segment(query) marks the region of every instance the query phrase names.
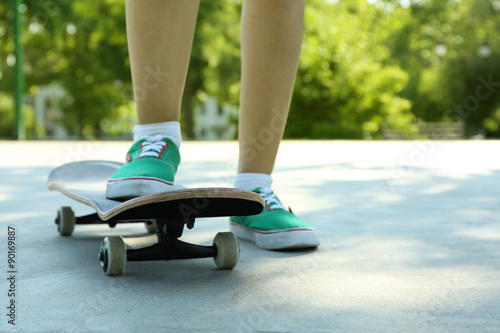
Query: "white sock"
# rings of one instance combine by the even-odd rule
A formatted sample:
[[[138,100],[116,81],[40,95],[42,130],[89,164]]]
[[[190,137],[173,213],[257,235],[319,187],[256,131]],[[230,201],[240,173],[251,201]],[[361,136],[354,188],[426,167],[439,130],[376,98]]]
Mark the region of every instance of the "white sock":
[[[148,124],[136,125],[133,130],[134,141],[138,141],[148,136],[162,135],[172,140],[179,149],[180,149],[182,139],[181,134],[181,130],[179,121],[171,121],[167,122],[154,123]]]
[[[258,187],[265,188],[271,188],[272,178],[270,175],[261,173],[240,173],[235,176],[233,186],[235,188],[249,191],[253,190]]]

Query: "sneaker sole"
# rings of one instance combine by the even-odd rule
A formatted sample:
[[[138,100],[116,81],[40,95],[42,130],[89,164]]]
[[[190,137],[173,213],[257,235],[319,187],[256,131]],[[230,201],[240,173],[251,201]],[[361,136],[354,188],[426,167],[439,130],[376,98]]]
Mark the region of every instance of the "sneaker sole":
[[[239,238],[254,242],[259,247],[268,250],[300,249],[317,247],[319,244],[319,240],[316,231],[311,229],[288,229],[280,231],[263,231],[245,227],[233,222],[230,222],[230,231],[234,233]]]
[[[175,191],[184,188],[181,186],[177,186],[172,183],[157,178],[143,177],[135,177],[131,178],[113,179],[108,181],[106,191],[106,197],[109,199],[125,199],[143,196],[163,192]]]

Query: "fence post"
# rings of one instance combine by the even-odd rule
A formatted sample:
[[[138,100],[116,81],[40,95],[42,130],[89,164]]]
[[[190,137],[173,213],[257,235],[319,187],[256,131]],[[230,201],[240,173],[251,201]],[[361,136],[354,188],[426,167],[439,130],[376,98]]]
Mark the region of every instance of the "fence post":
[[[23,67],[24,59],[22,39],[22,14],[20,11],[20,6],[23,0],[11,0],[11,4],[14,16],[13,27],[14,34],[13,34],[15,46],[15,56],[16,60],[14,70],[14,98],[15,112],[14,129],[13,133],[15,139],[25,139],[25,131],[23,115],[24,87],[24,76]]]

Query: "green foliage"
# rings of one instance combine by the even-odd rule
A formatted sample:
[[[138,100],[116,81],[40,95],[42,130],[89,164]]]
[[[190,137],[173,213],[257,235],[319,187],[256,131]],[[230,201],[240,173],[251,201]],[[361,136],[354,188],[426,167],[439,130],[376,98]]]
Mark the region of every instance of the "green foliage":
[[[131,88],[125,30],[125,14],[123,1],[114,0],[98,1],[84,0],[76,2],[44,0],[26,0],[25,32],[23,39],[26,45],[26,57],[25,72],[28,91],[36,91],[38,86],[56,82],[63,87],[69,95],[60,103],[63,111],[62,122],[70,134],[80,137],[102,137],[104,133],[101,124],[112,119],[116,119],[117,112],[122,106],[130,104]],[[1,79],[1,85],[7,84],[6,80]]]
[[[13,130],[14,114],[12,111],[14,107],[13,100],[10,95],[4,93],[0,93],[0,119],[3,121],[0,121],[0,138],[3,139],[9,138],[13,136]],[[26,130],[26,138],[31,139],[37,137],[38,135],[43,129],[39,128],[35,122],[34,115],[34,111],[32,107],[25,104],[22,111],[25,126]]]
[[[14,113],[12,112],[13,108],[13,101],[10,95],[4,93],[0,93],[0,119],[3,119],[0,122],[0,138],[5,138],[13,136],[13,129]]]
[[[466,123],[470,135],[485,131],[498,136],[500,132],[491,132],[492,126],[486,128],[483,121],[488,118],[495,119],[493,114],[500,104],[499,93],[492,93],[486,100],[482,100],[473,112],[455,112],[457,106],[463,107],[468,96],[475,96],[475,90],[479,84],[478,78],[492,76],[494,81],[500,81],[500,43],[497,32],[500,28],[500,5],[499,1],[475,0],[421,1],[410,7],[411,19],[405,21],[402,29],[390,38],[393,48],[393,57],[399,59],[402,68],[410,75],[410,79],[401,96],[413,101],[412,112],[419,118],[425,121],[439,121],[460,120]],[[493,54],[485,57],[480,55],[478,47],[486,41]],[[440,44],[446,46],[446,53],[439,55],[435,47]],[[487,122],[491,125],[492,121]]]
[[[289,123],[286,133],[286,137],[321,138],[358,138],[369,137],[380,138],[382,128],[393,128],[408,134],[412,133],[411,123],[415,120],[410,111],[411,103],[397,95],[404,87],[408,80],[408,75],[396,64],[391,64],[389,57],[390,51],[385,44],[379,42],[379,32],[371,29],[375,24],[386,28],[385,16],[380,16],[376,7],[363,5],[364,1],[341,2],[336,5],[326,4],[321,1],[309,2],[306,14],[306,31]]]
[[[482,79],[500,82],[500,40],[496,37],[500,27],[500,6],[498,1],[484,0],[401,1],[397,0],[307,0],[304,42],[288,125],[284,136],[291,138],[381,138],[385,129],[396,130],[409,137],[415,137],[417,121],[441,121],[464,120],[470,135],[483,131],[493,136],[500,136],[500,95],[497,87],[486,98],[478,99],[476,90]],[[40,86],[55,83],[63,86],[68,94],[60,103],[64,113],[61,121],[69,132],[78,137],[118,136],[130,130],[135,119],[125,29],[125,10],[123,0],[91,1],[25,0],[24,29],[26,88],[28,95],[35,94]],[[240,91],[240,56],[239,39],[241,0],[201,1],[197,26],[183,104],[183,125],[188,137],[192,137],[194,104],[214,95],[222,104],[237,105]],[[12,103],[7,99],[12,93],[13,72],[7,63],[8,54],[13,53],[12,20],[8,0],[0,3],[0,137],[12,135]],[[25,116],[29,125],[28,136],[44,136],[44,129],[34,122],[33,111],[26,107]],[[487,41],[492,53],[486,57],[478,55],[478,46]],[[436,45],[446,45],[446,53],[438,54]]]

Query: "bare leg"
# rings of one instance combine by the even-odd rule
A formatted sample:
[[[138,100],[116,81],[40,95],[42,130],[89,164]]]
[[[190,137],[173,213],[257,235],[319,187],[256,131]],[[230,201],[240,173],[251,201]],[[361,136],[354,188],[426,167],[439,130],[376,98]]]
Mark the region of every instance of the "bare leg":
[[[199,0],[126,0],[127,32],[132,75],[139,124],[145,124],[172,121],[179,121],[181,100],[187,72],[199,5]]]
[[[240,149],[238,174],[234,180],[234,187],[254,191],[264,198],[266,206],[261,214],[244,217],[231,217],[230,229],[237,237],[255,242],[258,247],[270,250],[317,247],[319,242],[315,229],[309,224],[285,209],[271,189],[272,178],[270,175],[273,169],[278,149],[283,133],[290,105],[298,64],[303,32],[304,0],[244,0],[242,20],[242,83],[240,103],[239,141]]]
[[[296,76],[304,26],[304,0],[248,0],[243,2],[241,43],[242,47],[242,76],[240,104],[239,137],[240,152],[238,173],[262,173],[271,174],[285,126]]]

